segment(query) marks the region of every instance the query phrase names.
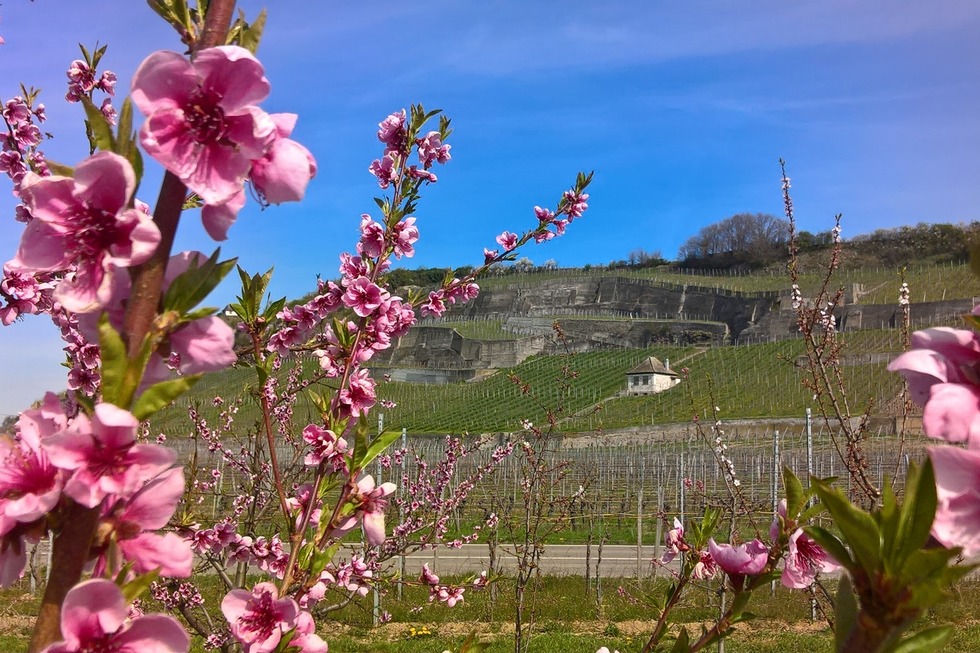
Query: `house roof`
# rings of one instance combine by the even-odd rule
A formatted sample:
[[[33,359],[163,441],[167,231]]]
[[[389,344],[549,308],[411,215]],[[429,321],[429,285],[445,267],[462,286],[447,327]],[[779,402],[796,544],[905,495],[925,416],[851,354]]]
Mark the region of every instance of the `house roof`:
[[[627,372],[627,374],[660,374],[675,377],[680,375],[669,369],[656,357],[650,356],[635,367]]]

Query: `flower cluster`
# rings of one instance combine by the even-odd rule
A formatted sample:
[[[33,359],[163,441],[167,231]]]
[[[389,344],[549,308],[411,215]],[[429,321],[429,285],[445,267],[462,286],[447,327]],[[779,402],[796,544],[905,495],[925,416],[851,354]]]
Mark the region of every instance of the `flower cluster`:
[[[935,470],[938,504],[931,534],[947,547],[961,546],[965,555],[972,556],[980,552],[980,431],[980,379],[976,376],[980,363],[980,337],[975,331],[938,327],[912,333],[912,349],[894,359],[887,369],[899,372],[906,378],[912,399],[923,408],[922,425],[927,436],[951,444],[966,444],[965,448],[954,446],[930,446],[928,452]],[[980,314],[980,307],[975,307],[971,316],[972,321]]]
[[[264,202],[277,203],[302,199],[307,185],[316,172],[315,160],[306,148],[289,138],[296,121],[294,114],[268,114],[256,106],[269,94],[270,86],[260,62],[246,49],[236,46],[220,46],[198,53],[192,61],[175,52],[157,52],[148,57],[136,71],[132,84],[132,101],[148,117],[140,132],[140,142],[146,152],[177,177],[205,203],[202,217],[206,230],[215,240],[223,240],[245,202],[244,184],[248,179]]]
[[[315,624],[310,614],[300,609],[296,601],[288,597],[280,598],[277,588],[272,583],[257,583],[251,592],[244,590],[233,590],[223,598],[221,609],[231,628],[232,635],[243,645],[245,653],[265,653],[275,650],[283,638],[289,634],[293,635],[289,642],[290,647],[295,647],[298,653],[327,653],[328,646],[315,632]]]
[[[185,488],[181,470],[171,468],[175,457],[172,451],[157,445],[137,444],[135,438],[138,422],[130,413],[111,404],[97,403],[91,417],[81,414],[69,418],[57,397],[49,393],[40,407],[23,412],[17,424],[18,441],[0,446],[0,565],[0,584],[8,586],[22,574],[26,564],[25,540],[35,539],[64,517],[59,513],[62,495],[90,508],[100,507],[100,526],[91,553],[99,570],[106,569],[110,559],[129,562],[136,574],[160,568],[165,575],[188,576],[191,571],[191,550],[185,541],[172,533],[160,536],[153,532],[167,525]],[[110,566],[109,573],[118,573],[118,566]]]

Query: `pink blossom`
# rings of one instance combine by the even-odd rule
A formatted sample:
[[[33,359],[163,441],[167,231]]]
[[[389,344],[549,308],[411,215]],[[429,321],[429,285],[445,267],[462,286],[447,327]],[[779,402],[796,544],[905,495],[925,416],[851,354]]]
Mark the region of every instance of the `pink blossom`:
[[[366,317],[376,310],[389,296],[388,291],[382,289],[369,279],[363,276],[354,280],[348,287],[342,299],[345,305],[350,308],[360,317]]]
[[[554,220],[555,214],[549,209],[538,206],[534,206],[533,210],[536,216],[541,222],[545,222],[549,223]]]
[[[392,494],[396,488],[395,484],[388,482],[376,487],[373,476],[367,475],[357,482],[357,504],[355,518],[361,518],[365,537],[369,546],[377,546],[384,542],[386,536],[385,531],[384,513],[388,503],[386,497]]]
[[[840,568],[836,561],[801,529],[797,529],[789,538],[788,549],[781,577],[782,584],[786,587],[794,589],[803,589],[810,586],[814,581],[818,572],[831,572]]]
[[[299,606],[291,597],[278,598],[278,591],[273,583],[263,582],[255,585],[251,592],[244,590],[232,590],[222,599],[221,609],[230,626],[232,634],[244,647],[246,653],[270,653],[276,649],[285,634],[296,628],[300,612]]]
[[[149,154],[180,179],[207,204],[222,204],[233,198],[240,190],[252,167],[252,162],[263,158],[277,134],[277,126],[270,116],[254,106],[268,95],[269,87],[262,65],[248,50],[237,46],[220,46],[200,51],[191,62],[175,52],[157,52],[149,56],[136,71],[132,85],[132,100],[147,118],[140,132],[140,142]]]
[[[688,546],[684,541],[684,528],[682,523],[675,516],[673,528],[669,529],[665,537],[665,545],[666,549],[660,560],[661,564],[666,564],[670,562],[680,553],[689,550]]]
[[[193,567],[193,554],[189,542],[174,533],[159,534],[151,532],[166,527],[184,493],[185,483],[182,469],[174,468],[164,472],[143,486],[129,499],[105,504],[100,532],[107,537],[114,539],[120,550],[123,559],[133,563],[133,571],[139,575],[159,568],[162,576],[189,577]],[[106,556],[102,555],[96,565],[96,574],[100,573],[108,561]],[[108,569],[113,574],[118,573],[119,569]]]
[[[441,579],[429,569],[428,563],[424,563],[420,576],[420,581],[428,585],[433,586],[438,585]]]
[[[290,641],[290,646],[298,648],[297,653],[328,653],[328,646],[326,642],[316,634],[316,628],[315,623],[312,617],[308,612],[302,611],[297,617],[294,637]]]
[[[103,579],[93,579],[78,584],[69,591],[63,603],[61,617],[61,633],[64,641],[53,644],[44,649],[43,653],[87,653],[109,651],[116,653],[187,653],[190,645],[189,637],[177,620],[166,615],[156,614],[130,618],[127,602],[118,586],[111,581]]]
[[[135,436],[139,425],[138,421],[131,413],[111,404],[101,403],[96,405],[91,418],[79,414],[64,431],[47,437],[42,443],[51,462],[57,467],[74,472],[65,485],[64,492],[85,507],[95,507],[109,494],[130,498],[146,480],[155,476],[171,465],[176,457],[173,451],[159,445],[135,444]]]
[[[29,173],[21,186],[21,195],[34,219],[27,225],[16,257],[10,264],[12,268],[32,272],[55,272],[78,266],[73,280],[63,280],[56,290],[56,298],[69,310],[76,312],[91,311],[105,304],[109,298],[109,280],[107,272],[113,266],[126,267],[141,263],[151,256],[160,239],[159,231],[149,215],[128,206],[135,187],[135,175],[128,161],[112,152],[99,152],[77,165],[74,178],[57,176],[39,177]]]
[[[9,123],[16,125],[28,120],[31,114],[29,107],[21,96],[17,96],[8,100],[5,104],[1,112],[4,119]]]
[[[378,139],[387,146],[386,150],[401,151],[405,146],[405,141],[407,133],[405,125],[406,123],[406,112],[403,108],[402,110],[391,114],[379,124]]]
[[[517,246],[518,240],[517,235],[505,230],[503,233],[496,237],[496,242],[502,246],[505,251],[511,251]]]
[[[713,578],[717,572],[718,566],[710,552],[703,551],[699,553],[699,559],[692,571],[692,578],[699,580],[704,580]]]
[[[369,167],[369,172],[377,178],[380,189],[386,189],[393,183],[397,182],[398,178],[398,167],[396,163],[397,154],[393,153],[389,153],[384,155],[381,159],[372,161]]]
[[[356,417],[368,411],[376,402],[375,385],[367,370],[361,369],[351,374],[347,387],[341,389],[337,396],[337,400],[341,407],[343,413]]]
[[[562,201],[562,207],[570,222],[576,218],[581,217],[588,208],[587,200],[589,199],[589,194],[578,194],[572,191],[565,191]]]
[[[447,309],[444,299],[444,294],[442,290],[429,292],[429,301],[425,303],[421,306],[421,312],[423,316],[430,316],[439,317],[443,315]]]
[[[101,112],[109,124],[114,126],[116,124],[117,116],[117,111],[113,106],[110,98],[105,98],[100,108]]]
[[[202,223],[209,236],[217,241],[226,240],[228,231],[237,218],[238,214],[247,202],[247,197],[243,188],[223,204],[205,204],[201,212]]]
[[[972,557],[980,553],[980,451],[948,446],[928,447],[928,452],[934,466],[937,490],[937,509],[932,528],[932,535],[947,547],[961,546],[965,556]]]
[[[768,549],[764,543],[757,539],[735,546],[728,544],[717,544],[712,537],[709,541],[709,551],[713,559],[721,569],[733,577],[749,576],[759,574],[765,567],[768,561]]]
[[[63,484],[63,476],[51,462],[41,444],[43,439],[63,429],[68,423],[59,399],[50,391],[39,408],[26,411],[20,416],[17,427],[19,441],[15,442],[5,437],[0,438],[0,512],[11,521],[11,527],[17,522],[29,523],[41,518],[55,507],[60,498]],[[0,527],[0,534],[6,531]]]
[[[336,435],[332,430],[323,428],[311,423],[302,430],[303,439],[310,445],[310,451],[306,455],[304,461],[307,466],[317,466],[324,460],[328,461],[330,467],[335,471],[339,472],[346,471],[347,464],[345,455],[348,451],[348,443],[344,438]]]
[[[449,151],[452,146],[443,144],[440,133],[436,131],[430,131],[426,136],[418,141],[418,148],[419,158],[424,167],[427,169],[435,162],[442,164],[447,163],[451,158]]]
[[[923,427],[928,436],[954,442],[970,441],[971,447],[980,446],[980,387],[974,371],[980,363],[980,338],[972,331],[940,327],[916,332],[911,336],[913,349],[895,358],[888,366],[889,371],[898,371],[906,377],[913,400],[923,407]]]
[[[289,138],[296,123],[296,114],[278,113],[270,116],[276,127],[276,136],[264,156],[252,162],[250,178],[255,188],[266,202],[273,204],[301,200],[310,181],[316,175],[317,167],[314,157],[303,145]]]
[[[234,350],[234,330],[218,317],[210,316],[178,325],[170,334],[166,342],[169,347],[169,353],[163,345],[151,357],[143,378],[143,386],[172,377],[170,363],[175,363],[174,367],[180,374],[188,375],[224,369],[238,360]],[[130,293],[131,283],[128,271],[116,268],[110,276],[110,292],[111,300],[105,308],[111,325],[118,330],[122,330],[125,311],[124,302]],[[192,266],[202,264],[207,258],[199,252],[182,252],[170,258],[165,272],[163,288],[164,293],[177,277]],[[79,315],[79,329],[88,341],[98,341],[98,314]]]
[[[410,258],[414,256],[414,243],[419,239],[419,230],[415,225],[416,217],[407,217],[396,224],[395,229],[394,254],[397,258],[406,257]]]
[[[362,214],[360,228],[361,234],[361,238],[357,248],[359,254],[363,257],[372,258],[376,258],[380,257],[384,249],[385,241],[385,231],[383,226],[379,223],[371,219],[371,216],[367,214]]]

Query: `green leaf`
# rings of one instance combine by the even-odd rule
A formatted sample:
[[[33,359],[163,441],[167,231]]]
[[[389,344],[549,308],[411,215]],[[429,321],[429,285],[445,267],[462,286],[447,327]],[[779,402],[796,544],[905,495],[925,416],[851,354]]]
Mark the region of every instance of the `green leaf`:
[[[261,39],[263,34],[267,17],[267,13],[266,9],[262,9],[254,21],[250,24],[245,24],[242,28],[239,45],[249,50],[252,54],[256,54]]]
[[[137,398],[132,410],[133,416],[142,421],[167,406],[188,390],[202,378],[202,373],[165,381],[152,385]]]
[[[101,388],[103,401],[125,408],[123,397],[123,391],[129,362],[126,351],[126,347],[120,335],[111,325],[107,314],[103,313],[99,321],[99,341],[101,361],[101,371],[102,383]]]
[[[371,442],[358,466],[363,469],[388,448],[393,443],[401,436],[400,432],[395,430],[390,430],[382,433]]]
[[[937,497],[934,470],[930,459],[926,458],[925,462],[919,470],[910,469],[907,476],[906,495],[899,515],[895,549],[895,556],[900,566],[913,552],[922,548],[928,541],[937,506]]]
[[[952,635],[952,626],[944,625],[925,629],[906,639],[891,650],[891,653],[933,653],[942,649],[948,642]]]
[[[156,581],[160,574],[160,568],[154,570],[137,576],[135,578],[121,586],[121,590],[128,604],[138,598],[146,592],[152,583]]]
[[[812,525],[803,527],[805,532],[840,564],[848,570],[854,572],[858,566],[845,546],[838,538],[827,530],[819,526]]]
[[[55,162],[50,160],[46,160],[46,164],[52,175],[54,175],[70,177],[74,175],[74,168],[70,166]]]
[[[784,465],[783,470],[783,478],[787,504],[787,518],[795,521],[805,505],[807,496],[804,488],[799,478],[795,475],[790,467]]]
[[[87,121],[91,129],[95,145],[101,150],[115,152],[115,140],[113,136],[111,126],[99,108],[95,106],[91,99],[84,95],[81,99],[83,105],[86,113]]]
[[[840,580],[835,605],[835,625],[834,629],[835,643],[835,651],[842,651],[851,633],[857,624],[858,608],[857,600],[853,592],[849,576],[843,575]]]
[[[215,307],[202,307],[191,311],[186,314],[183,319],[184,322],[189,322],[211,316],[215,315],[219,309]]]
[[[687,653],[689,646],[689,636],[686,627],[681,627],[673,646],[671,649],[671,653]]]
[[[175,310],[182,316],[202,302],[231,270],[235,266],[237,259],[230,259],[219,263],[220,247],[205,262],[198,264],[192,261],[188,269],[172,281],[163,299],[163,311]]]
[[[871,515],[855,506],[839,491],[829,487],[821,481],[814,481],[814,486],[821,501],[827,509],[841,533],[842,538],[851,549],[856,561],[870,574],[881,567],[881,538],[879,526]]]
[[[751,598],[753,592],[748,591],[742,592],[736,594],[732,604],[731,611],[733,617],[737,617],[743,613]]]

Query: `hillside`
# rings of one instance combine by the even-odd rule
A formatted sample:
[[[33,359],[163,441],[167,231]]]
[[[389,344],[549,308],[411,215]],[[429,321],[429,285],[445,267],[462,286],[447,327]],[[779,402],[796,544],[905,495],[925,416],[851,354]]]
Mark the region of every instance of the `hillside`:
[[[446,318],[422,323],[371,365],[376,378],[387,377],[378,390],[387,427],[418,433],[487,433],[519,430],[522,418],[542,424],[546,409],[561,406],[558,428],[569,433],[686,421],[715,404],[725,419],[800,416],[812,402],[791,362],[804,351],[795,334],[782,279],[769,274],[715,275],[649,270],[631,275],[618,271],[578,270],[487,280],[481,299]],[[900,379],[885,370],[888,358],[901,350],[901,334],[895,327],[898,306],[874,301],[898,294],[898,274],[881,268],[849,272],[844,278],[852,289],[837,316],[844,335],[851,406],[871,405],[873,414],[888,416],[900,389]],[[965,264],[910,268],[906,273],[914,297],[913,321],[917,326],[957,323],[957,315],[969,310],[980,287]],[[195,404],[212,425],[220,413],[210,402],[215,393],[230,401],[254,380],[249,369],[233,369],[204,378],[201,384],[154,420],[152,430],[178,436],[190,432],[187,408]],[[626,371],[651,354],[689,369],[688,378],[678,387],[654,396],[623,396]],[[242,400],[237,423],[248,425],[258,414],[252,399]],[[569,340],[566,356],[551,336],[551,323],[558,320]],[[566,391],[558,390],[561,366],[568,365],[578,376]],[[304,419],[315,414],[305,397],[300,397],[296,411]],[[527,393],[509,379],[513,374],[530,387]],[[679,302],[705,313],[683,314]],[[295,361],[312,371],[313,362]]]

